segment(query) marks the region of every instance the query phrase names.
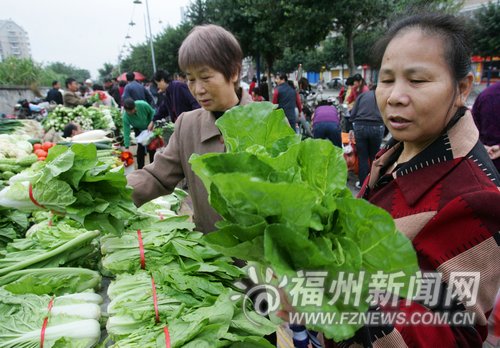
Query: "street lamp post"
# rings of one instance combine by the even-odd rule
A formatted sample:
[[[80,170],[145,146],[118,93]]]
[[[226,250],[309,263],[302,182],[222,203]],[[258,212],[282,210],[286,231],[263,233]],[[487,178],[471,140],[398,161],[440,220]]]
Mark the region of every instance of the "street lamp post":
[[[151,24],[150,16],[149,11],[148,0],[145,0],[147,14],[147,18],[149,29],[149,39],[151,54],[152,60],[153,72],[156,73],[156,68],[155,57],[153,41],[152,35]],[[143,3],[139,0],[134,0],[134,4],[140,4]]]

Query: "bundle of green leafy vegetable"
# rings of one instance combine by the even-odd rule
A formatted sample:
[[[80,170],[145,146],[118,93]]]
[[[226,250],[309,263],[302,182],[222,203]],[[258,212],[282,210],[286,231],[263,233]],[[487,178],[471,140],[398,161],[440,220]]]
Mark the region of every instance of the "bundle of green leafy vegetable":
[[[19,211],[14,209],[0,209],[0,248],[4,248],[6,244],[14,239],[22,236],[28,227],[29,224],[28,219],[28,214]]]
[[[29,211],[40,209],[52,210],[66,215],[80,222],[89,230],[98,229],[104,233],[118,233],[122,231],[127,220],[137,212],[131,198],[132,189],[128,187],[123,167],[114,168],[109,162],[102,162],[98,159],[95,145],[74,144],[70,147],[58,145],[51,148],[45,161],[36,163],[30,168],[13,177],[9,181],[10,185],[0,192],[0,206]]]
[[[250,311],[246,313],[255,323],[250,322],[243,312],[241,303],[231,299],[232,290],[216,282],[211,282],[201,277],[191,276],[170,267],[165,267],[157,272],[153,272],[157,296],[160,324],[155,323],[151,277],[145,272],[139,272],[134,275],[121,275],[110,285],[108,292],[111,302],[108,307],[109,319],[107,325],[107,331],[116,342],[113,347],[134,347],[139,343],[145,347],[156,347],[156,342],[165,342],[163,327],[167,324],[170,337],[171,347],[224,347],[236,342],[253,343],[252,347],[273,347],[261,337],[275,331],[276,326],[266,319]]]
[[[48,316],[48,323],[44,332],[43,347],[75,347],[82,348],[93,347],[99,340],[101,331],[99,322],[101,297],[94,293],[79,293],[52,298],[51,296],[30,294],[22,295],[15,295],[3,289],[0,289],[0,313],[2,313],[2,321],[0,327],[0,346],[6,348],[36,348],[41,346],[41,333],[44,320]],[[53,304],[49,314],[48,306],[52,299]]]
[[[29,268],[39,268],[65,266],[84,266],[96,267],[98,254],[99,256],[97,237],[101,233],[97,230],[91,231],[74,228],[65,223],[61,223],[51,226],[45,223],[39,223],[41,224],[31,228],[26,234],[26,238],[20,239],[16,239],[9,243],[4,250],[0,250],[0,276],[8,275],[11,272]]]
[[[232,259],[224,256],[207,245],[202,239],[203,233],[193,231],[194,224],[188,221],[188,216],[174,216],[161,220],[156,217],[153,223],[149,219],[132,225],[141,229],[141,238],[144,252],[145,268],[149,270],[154,270],[164,265],[179,264],[187,271],[194,271],[207,275],[212,274],[219,278],[231,281],[243,275],[242,271],[232,264]],[[132,273],[141,269],[141,256],[137,229],[126,230],[121,236],[105,235],[101,239],[102,266],[107,270],[114,274],[126,272]]]
[[[371,275],[381,271],[388,273],[403,272],[403,276],[397,278],[398,283],[404,284],[399,295],[405,295],[410,276],[418,270],[415,252],[410,241],[396,229],[392,218],[387,212],[363,200],[353,198],[346,185],[347,171],[341,149],[335,147],[328,140],[310,139],[302,141],[287,124],[282,110],[275,110],[271,103],[254,103],[229,110],[216,123],[223,135],[227,153],[193,155],[190,160],[194,172],[200,177],[208,191],[210,203],[224,219],[217,224],[218,230],[205,236],[213,247],[226,255],[250,261],[256,261],[272,268],[278,276],[297,277],[297,271],[326,271],[325,289],[320,306],[297,306],[297,310],[303,312],[325,312],[334,313],[367,311],[368,285]],[[355,303],[355,296],[348,296],[348,303],[344,303],[343,298],[332,304],[328,304],[332,295],[327,292],[333,281],[339,280],[339,272],[353,273],[356,280],[361,271],[365,272],[362,282],[361,301]],[[345,324],[332,325],[318,323],[307,326],[325,333],[328,338],[340,340],[352,337],[360,326]]]
[[[63,267],[55,268],[43,268],[25,269],[11,272],[0,277],[0,286],[14,294],[34,294],[41,295],[45,294],[50,295],[63,295],[69,293],[76,293],[88,290],[99,290],[101,282],[101,277],[98,272],[85,268]]]

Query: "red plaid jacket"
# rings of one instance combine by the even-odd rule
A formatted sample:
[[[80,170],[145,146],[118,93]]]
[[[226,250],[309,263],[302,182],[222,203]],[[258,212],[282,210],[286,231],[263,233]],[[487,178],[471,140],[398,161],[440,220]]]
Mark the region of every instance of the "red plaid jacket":
[[[474,326],[424,326],[394,326],[364,328],[364,338],[355,337],[340,346],[366,342],[367,331],[373,347],[481,347],[487,333],[487,321],[493,307],[496,294],[500,286],[500,194],[499,187],[500,177],[479,140],[479,136],[470,112],[466,111],[464,115],[438,139],[422,152],[407,163],[397,167],[392,173],[384,174],[394,163],[402,149],[402,143],[391,142],[378,155],[373,164],[371,173],[359,195],[392,214],[399,230],[412,240],[422,271],[436,271],[442,273],[443,286],[447,286],[451,272],[480,272],[479,290],[476,304],[468,307],[465,303],[455,302],[454,311],[471,311],[476,314]],[[414,303],[409,307],[400,306],[402,311],[411,312],[432,310],[418,303]]]

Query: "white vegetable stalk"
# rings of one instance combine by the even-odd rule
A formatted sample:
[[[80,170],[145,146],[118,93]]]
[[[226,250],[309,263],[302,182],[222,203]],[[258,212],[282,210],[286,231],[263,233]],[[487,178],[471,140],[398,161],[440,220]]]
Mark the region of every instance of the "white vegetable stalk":
[[[101,313],[100,307],[96,304],[92,303],[87,303],[85,304],[79,304],[56,306],[52,307],[51,311],[51,315],[66,315],[76,317],[83,319],[92,319],[99,320]]]
[[[78,345],[79,348],[89,348],[94,346],[99,341],[101,332],[99,322],[92,319],[84,319],[86,320],[75,321],[70,323],[51,326],[49,321],[49,324],[45,331],[45,342],[54,341],[63,337],[74,340],[87,340],[86,345]],[[26,342],[40,342],[40,329],[28,332],[27,332],[12,340],[4,342],[4,347],[17,347],[20,345],[26,344]]]
[[[81,292],[83,293],[78,293],[59,296],[56,297],[56,299],[59,303],[66,300],[73,301],[85,302],[88,303],[101,304],[103,301],[102,297],[98,294],[91,292]]]

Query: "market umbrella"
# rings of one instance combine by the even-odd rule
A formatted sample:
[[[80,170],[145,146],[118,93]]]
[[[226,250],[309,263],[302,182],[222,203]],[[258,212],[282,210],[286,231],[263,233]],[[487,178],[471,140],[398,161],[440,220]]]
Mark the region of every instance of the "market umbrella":
[[[141,81],[145,80],[145,76],[139,72],[134,72],[135,80]],[[126,72],[124,73],[123,73],[116,79],[119,81],[126,81]]]

